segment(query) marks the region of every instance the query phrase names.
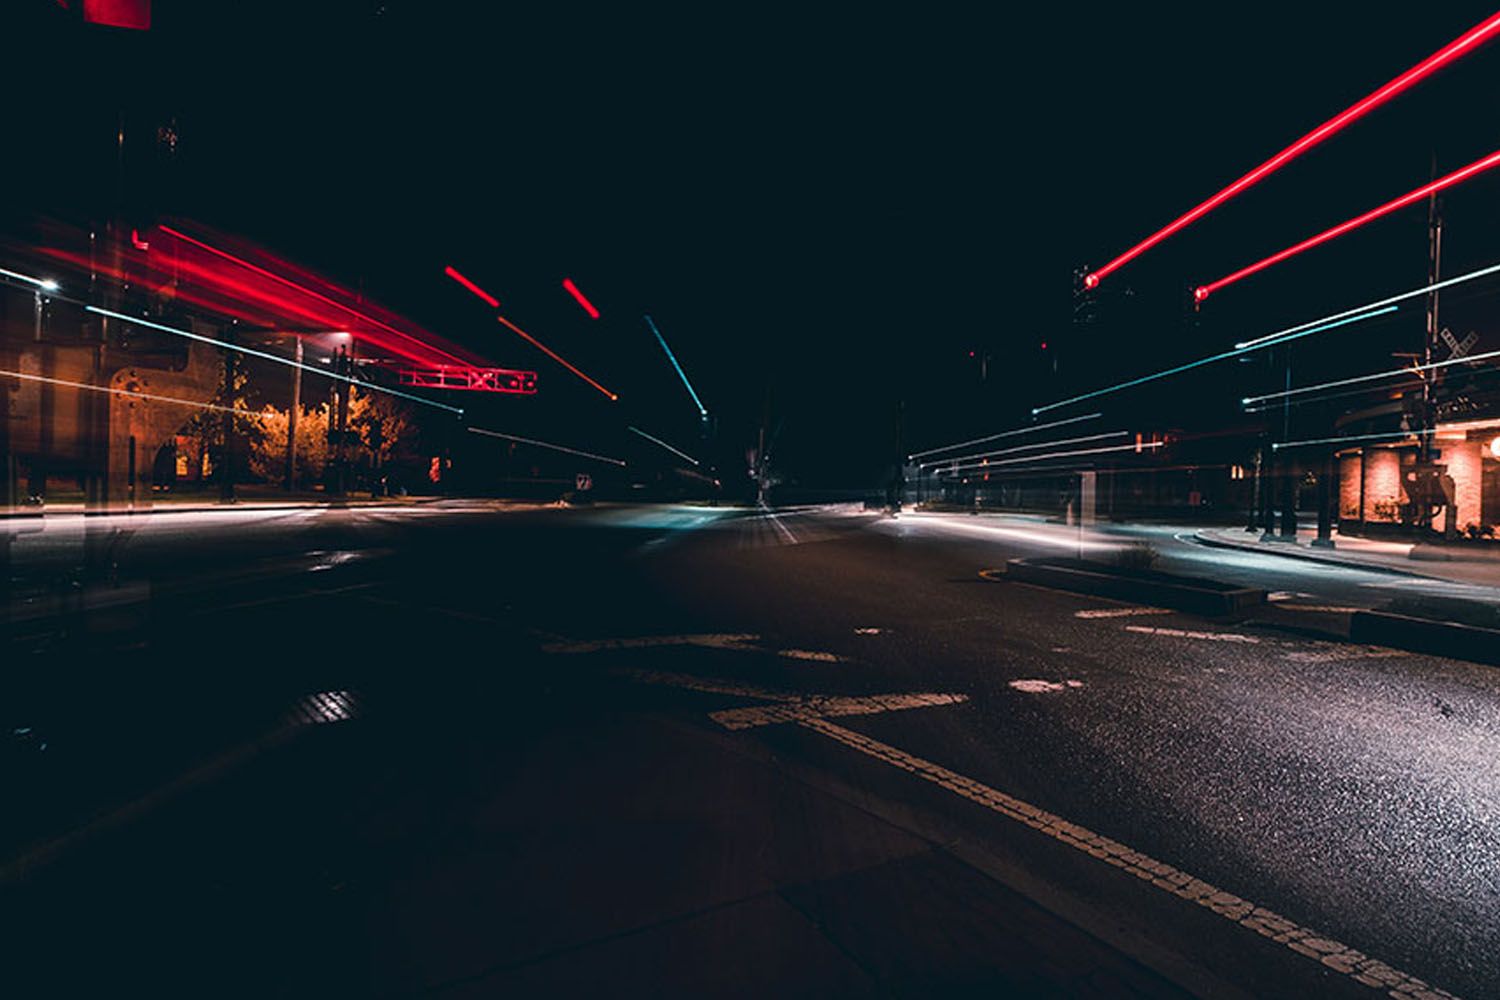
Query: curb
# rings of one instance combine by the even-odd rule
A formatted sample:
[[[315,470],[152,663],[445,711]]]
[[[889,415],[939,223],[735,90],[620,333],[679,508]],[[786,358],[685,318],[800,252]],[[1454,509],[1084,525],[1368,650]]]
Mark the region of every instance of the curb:
[[[1198,543],[1207,547],[1274,555],[1306,561],[1408,577],[1427,579],[1444,579],[1432,574],[1378,563],[1358,561],[1314,554],[1293,546],[1278,548],[1263,547],[1259,544],[1241,543],[1208,537],[1201,528],[1192,535]]]
[[[1500,630],[1491,629],[1447,621],[1430,620],[1382,611],[1358,611],[1351,617],[1350,636],[1352,641],[1491,665],[1500,666]]]
[[[1215,617],[1237,614],[1263,605],[1267,596],[1264,590],[1230,587],[1205,580],[1161,574],[1159,579],[1143,579],[1110,573],[1102,564],[1097,570],[1058,564],[1046,560],[1014,559],[1007,562],[1006,577],[1017,581],[1151,605],[1171,607],[1183,611]]]

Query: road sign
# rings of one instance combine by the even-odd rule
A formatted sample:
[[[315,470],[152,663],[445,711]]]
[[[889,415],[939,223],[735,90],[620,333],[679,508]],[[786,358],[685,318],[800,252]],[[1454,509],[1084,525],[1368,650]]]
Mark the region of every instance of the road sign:
[[[1461,341],[1447,328],[1443,328],[1440,333],[1440,337],[1448,347],[1450,352],[1448,360],[1457,360],[1467,356],[1479,339],[1477,333],[1470,331]]]

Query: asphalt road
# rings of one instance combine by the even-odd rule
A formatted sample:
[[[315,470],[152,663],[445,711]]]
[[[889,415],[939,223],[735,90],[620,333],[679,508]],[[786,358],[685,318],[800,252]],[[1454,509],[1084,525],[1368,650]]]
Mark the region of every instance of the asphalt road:
[[[9,544],[13,591],[4,696],[6,819],[0,880],[30,982],[59,996],[101,981],[150,985],[159,993],[477,995],[599,992],[995,995],[1420,996],[1428,983],[1468,998],[1500,995],[1500,771],[1494,766],[1500,683],[1494,668],[1312,638],[1300,630],[1208,620],[993,579],[1008,557],[1109,552],[1124,541],[1149,539],[1165,567],[1281,591],[1277,622],[1326,619],[1432,583],[1199,547],[1171,528],[1092,536],[1031,520],[929,515],[884,518],[854,510],[760,512],[680,506],[559,510],[451,502],[391,508],[54,519]]]

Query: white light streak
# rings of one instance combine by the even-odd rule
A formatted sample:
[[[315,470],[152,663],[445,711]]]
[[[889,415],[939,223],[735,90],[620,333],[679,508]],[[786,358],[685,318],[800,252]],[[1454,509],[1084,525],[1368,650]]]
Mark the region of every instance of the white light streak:
[[[1105,439],[1130,433],[1124,429],[1067,439],[1051,440],[984,453],[978,453],[933,460],[921,464],[921,468],[935,468],[955,463],[966,462],[975,459],[982,459],[1045,447],[1083,443]]]
[[[264,415],[255,411],[187,399],[106,386],[93,385],[86,383],[16,371],[0,369],[0,375],[25,380],[114,395],[119,395],[166,403],[176,404],[259,419]]]
[[[1250,346],[1242,346],[1217,354],[1076,396],[1033,409],[1033,415],[1070,405],[1164,378],[1236,356],[1272,344],[1268,342]],[[1312,326],[1294,333],[1287,331],[1274,335],[1282,338],[1278,343],[1371,318],[1397,310],[1397,306],[1391,305],[1385,308]]]
[[[1360,435],[1344,437],[1333,437],[1286,442],[1272,443],[1273,450],[1323,444],[1343,444],[1367,441],[1396,440],[1430,435],[1437,432],[1432,429],[1390,433]]]
[[[0,276],[22,281],[33,285],[44,291],[53,292],[57,291],[60,286],[56,280],[38,278],[6,269],[0,267]]]
[[[86,310],[122,321],[165,332],[232,351],[260,358],[313,373],[318,375],[461,415],[465,412],[460,408],[440,403],[414,395],[331,372],[270,353],[216,339],[92,305],[84,305]]]
[[[1024,434],[1051,428],[1099,418],[1103,414],[1098,412],[1090,414],[1033,426],[1011,430],[971,440],[927,450],[908,455],[908,461],[955,449],[983,443],[1002,438]]]
[[[696,466],[700,466],[700,462],[673,446],[634,426],[627,426],[628,430],[662,447]]]
[[[626,466],[626,462],[618,459],[533,439],[475,427],[466,428],[469,432],[531,445],[588,458],[622,467]]]
[[[1237,350],[1279,342],[1279,338],[1291,339],[1309,326],[1343,318],[1371,309],[1387,306],[1449,287],[1500,272],[1500,264],[1496,264],[1371,303],[1278,332],[1236,344]]]
[[[1166,442],[1156,441],[1154,442],[1128,443],[1124,445],[1069,451],[1040,455],[1031,455],[980,464],[960,466],[956,469],[940,469],[939,472],[968,472],[983,471],[1017,463],[1049,460],[1079,456],[1161,448],[1165,446]]]
[[[1405,376],[1414,376],[1418,373],[1500,357],[1500,351],[1493,351],[1471,356],[1365,375],[1253,397],[1247,397],[1242,400],[1242,405],[1249,406],[1269,400],[1285,398],[1322,390]]]

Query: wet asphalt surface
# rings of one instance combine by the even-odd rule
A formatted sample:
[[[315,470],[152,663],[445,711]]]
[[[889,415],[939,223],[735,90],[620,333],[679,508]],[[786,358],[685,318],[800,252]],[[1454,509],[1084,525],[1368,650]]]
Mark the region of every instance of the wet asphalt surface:
[[[310,884],[343,884],[331,831],[382,813],[381,785],[336,779],[379,759],[459,798],[486,793],[484,773],[452,773],[443,749],[481,732],[524,759],[531,737],[582,712],[597,723],[647,713],[712,733],[801,781],[826,786],[970,853],[973,863],[1196,993],[1224,995],[1380,995],[1352,978],[811,728],[780,723],[727,732],[709,713],[767,703],[747,690],[791,697],[943,693],[963,700],[841,716],[836,725],[1030,803],[1462,997],[1500,996],[1500,767],[1500,673],[1489,667],[1337,642],[1260,624],[1133,612],[1129,605],[981,576],[1019,555],[1071,555],[1088,543],[1102,559],[1118,540],[1027,521],[924,515],[887,519],[852,510],[761,513],[690,507],[529,510],[456,503],[381,510],[313,511],[59,520],[12,543],[13,602],[5,719],[7,799],[19,804],[5,830],[6,878],[25,887],[39,927],[58,928],[48,898],[74,898],[97,873],[199,823],[174,794],[142,799],[199,768],[188,787],[255,815],[271,795],[293,795],[309,818],[306,830],[246,833],[281,845],[266,857]],[[1203,549],[1165,529],[1144,529],[1166,568],[1286,592],[1278,618],[1331,604],[1373,606],[1423,581]],[[258,754],[307,719],[303,698],[324,691],[350,692],[348,706],[371,727],[317,727],[317,740],[262,768]],[[643,637],[731,635],[744,639],[609,647],[577,644]],[[337,907],[307,911],[335,949],[344,936]],[[387,823],[434,824],[421,803],[405,805]],[[303,981],[309,992],[338,988],[319,974]],[[135,813],[103,822],[118,805],[145,802]],[[240,878],[286,878],[251,866]]]

